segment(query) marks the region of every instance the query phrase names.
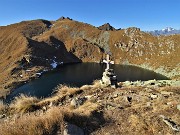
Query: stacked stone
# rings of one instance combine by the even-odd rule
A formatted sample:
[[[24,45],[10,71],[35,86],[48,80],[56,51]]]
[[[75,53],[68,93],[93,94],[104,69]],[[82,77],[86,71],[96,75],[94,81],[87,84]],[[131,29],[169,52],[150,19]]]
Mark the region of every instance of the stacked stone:
[[[104,60],[104,61],[107,65],[106,70],[105,68],[105,72],[103,72],[103,76],[101,82],[102,86],[107,87],[108,86],[112,86],[110,87],[116,88],[117,86],[117,77],[114,72],[114,70],[109,68],[109,66],[110,62],[112,65],[113,62],[109,60],[109,55],[107,55],[107,60]]]

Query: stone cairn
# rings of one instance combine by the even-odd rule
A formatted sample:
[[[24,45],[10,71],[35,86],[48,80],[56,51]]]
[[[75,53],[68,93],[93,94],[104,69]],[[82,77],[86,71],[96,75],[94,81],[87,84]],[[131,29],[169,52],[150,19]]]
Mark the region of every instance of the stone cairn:
[[[113,63],[115,62],[110,60],[110,56],[111,55],[107,54],[106,60],[103,60],[103,63],[106,63],[106,68],[104,72],[103,71],[103,76],[101,81],[101,85],[105,87],[111,86],[112,88],[116,88],[117,86],[117,77],[114,72],[113,69],[110,69],[110,64],[115,64]]]

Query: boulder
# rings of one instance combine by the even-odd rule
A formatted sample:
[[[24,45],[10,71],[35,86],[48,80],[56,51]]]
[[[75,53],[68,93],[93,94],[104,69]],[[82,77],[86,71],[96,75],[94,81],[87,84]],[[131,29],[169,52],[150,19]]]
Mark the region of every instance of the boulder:
[[[175,122],[168,118],[162,115],[160,115],[160,116],[167,125],[173,130],[179,132],[180,130],[180,126],[175,123]]]
[[[173,92],[161,91],[161,94],[164,95],[168,95],[168,96],[173,94]]]
[[[84,131],[79,127],[73,124],[67,123],[64,130],[63,135],[84,135]]]
[[[85,103],[84,102],[88,99],[85,97],[81,97],[83,98],[73,98],[70,104],[71,104],[71,106],[75,107],[73,108],[77,108],[81,105]]]
[[[180,112],[180,104],[179,105],[178,103],[177,108]]]
[[[151,94],[153,95],[150,95],[151,99],[157,99],[158,97],[159,96],[155,94]]]
[[[4,115],[3,113],[1,116],[0,114],[0,119],[2,119],[6,117],[5,113]]]

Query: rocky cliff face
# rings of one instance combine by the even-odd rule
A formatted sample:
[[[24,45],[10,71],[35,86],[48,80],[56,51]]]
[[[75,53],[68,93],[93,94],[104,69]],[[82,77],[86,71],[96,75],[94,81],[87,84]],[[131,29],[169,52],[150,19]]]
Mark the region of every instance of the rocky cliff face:
[[[113,31],[107,31],[112,29],[110,28],[106,29],[102,28],[97,28],[91,25],[75,21],[68,18],[62,18],[56,21],[37,20],[31,21],[27,21],[7,26],[0,27],[0,76],[1,74],[0,83],[0,89],[6,89],[10,88],[14,82],[22,82],[36,76],[36,72],[41,72],[45,69],[51,69],[62,63],[83,62],[100,62],[104,57],[106,53],[112,53],[112,59],[118,64],[131,64],[150,69],[163,74],[171,78],[179,78],[180,74],[180,45],[180,35],[162,36],[156,37],[141,31],[137,28],[131,28]]]

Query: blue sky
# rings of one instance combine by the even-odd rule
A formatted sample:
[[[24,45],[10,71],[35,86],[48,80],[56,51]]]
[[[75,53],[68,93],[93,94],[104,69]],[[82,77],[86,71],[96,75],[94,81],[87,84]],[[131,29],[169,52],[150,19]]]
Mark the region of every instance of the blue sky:
[[[40,19],[55,20],[62,16],[69,17],[75,20],[91,24],[95,26],[99,26],[105,23],[109,23],[116,28],[120,28],[135,27],[141,28],[141,30],[150,30],[161,29],[167,27],[172,27],[180,30],[180,0],[0,0],[0,26],[6,25],[26,20]]]

